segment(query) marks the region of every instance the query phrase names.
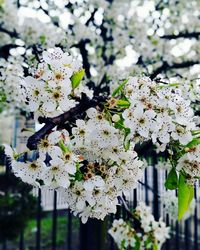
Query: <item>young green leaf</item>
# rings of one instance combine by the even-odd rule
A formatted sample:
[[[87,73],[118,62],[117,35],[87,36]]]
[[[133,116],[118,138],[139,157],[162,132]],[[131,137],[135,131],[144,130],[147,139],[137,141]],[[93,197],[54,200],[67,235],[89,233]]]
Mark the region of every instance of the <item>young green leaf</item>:
[[[121,90],[122,92],[123,87],[125,86],[128,81],[128,79],[124,80],[114,91],[113,90],[112,97],[115,97]]]
[[[122,240],[120,247],[120,250],[125,250],[125,242],[126,244],[125,240],[126,239]]]
[[[158,244],[154,243],[153,246],[153,250],[158,250]]]
[[[71,79],[72,88],[74,89],[78,87],[85,74],[85,70],[83,69],[79,70],[79,71],[74,73],[70,79]]]
[[[42,45],[44,45],[46,41],[46,36],[42,35],[41,37],[40,35],[40,41]]]
[[[173,190],[177,188],[178,186],[178,178],[177,173],[175,169],[176,168],[172,168],[168,175],[165,183],[165,187],[168,189]]]
[[[138,238],[137,237],[135,245],[133,249],[134,250],[140,250],[141,248],[140,239]]]
[[[0,92],[0,102],[6,102],[6,100],[7,98],[5,93],[4,92]]]
[[[178,198],[178,219],[180,220],[188,209],[191,202],[194,196],[194,187],[187,184],[186,181],[185,177],[181,174],[180,173],[179,181]]]
[[[200,144],[200,138],[195,138],[184,147],[189,148],[190,148],[194,147],[199,144]]]
[[[130,102],[126,100],[120,99],[121,100],[117,100],[117,106],[122,107],[128,108],[130,106]]]

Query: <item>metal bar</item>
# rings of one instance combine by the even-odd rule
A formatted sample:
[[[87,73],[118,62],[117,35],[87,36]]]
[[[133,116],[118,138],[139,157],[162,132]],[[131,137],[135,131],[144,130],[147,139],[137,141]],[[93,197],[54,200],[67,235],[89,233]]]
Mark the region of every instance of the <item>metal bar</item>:
[[[2,245],[2,250],[7,250],[7,243],[6,239],[4,239]]]
[[[17,117],[15,118],[14,127],[14,133],[12,145],[14,148],[17,146],[17,130],[19,127],[19,117]]]
[[[115,219],[119,219],[121,214],[121,206],[117,206],[117,211],[115,215]]]
[[[184,229],[185,238],[184,236],[185,242],[185,249],[188,250],[189,248],[189,221],[188,218],[185,222],[185,231]]]
[[[41,190],[39,187],[38,192],[38,197],[37,212],[37,224],[36,239],[36,249],[39,250],[41,249]]]
[[[8,180],[9,178],[9,172],[10,174],[9,163],[8,165],[9,162],[7,157],[5,156],[7,155],[4,155],[4,159],[5,169],[5,176],[7,181],[10,181]],[[4,238],[2,244],[2,250],[7,250],[7,242],[6,238]],[[6,188],[5,193],[6,194],[7,194],[8,190]]]
[[[122,213],[122,217],[125,221],[127,217],[128,216],[127,213],[126,208],[125,210],[123,206]],[[125,202],[126,202],[126,198],[124,194],[122,194],[122,196]],[[129,204],[129,203],[128,202],[128,204]]]
[[[53,206],[54,204],[53,211],[53,216],[52,231],[52,250],[56,250],[56,242],[57,226],[57,193],[58,192],[54,191],[54,202]]]
[[[176,244],[176,250],[179,250],[180,246],[180,241],[179,238],[180,240],[180,235],[178,234],[180,234],[179,230],[180,232],[179,228],[179,224],[177,220],[175,229],[176,231],[176,242],[175,240]]]
[[[70,210],[68,210],[68,230],[67,234],[68,232],[67,238],[68,242],[67,240],[67,249],[70,250],[71,250],[71,246],[72,232],[72,216],[70,212]]]
[[[110,245],[109,249],[112,250],[114,249],[114,243],[113,236],[112,238],[109,234]],[[109,220],[110,218],[110,226],[109,224],[110,228],[112,224],[114,219],[114,215],[112,214],[111,214]]]
[[[82,224],[84,223],[80,222],[80,249],[83,250],[88,250],[87,247],[87,243],[89,239],[88,238],[88,223],[86,224]]]
[[[144,175],[145,179],[145,185],[146,183],[145,188],[145,201],[146,205],[149,205],[148,193],[148,189],[146,185],[148,185],[147,171],[147,169],[146,167]]]
[[[20,250],[24,250],[24,232],[25,231],[21,230],[20,235],[19,248]]]
[[[194,221],[194,250],[198,250],[198,211],[199,203],[197,197],[197,189],[196,186],[194,191],[195,195],[195,200],[196,204],[195,208]]]
[[[153,201],[154,199],[153,207],[153,211],[155,219],[158,220],[159,218],[159,205],[158,194],[157,196],[158,192],[158,175],[157,170],[154,166],[153,169],[153,182],[154,196]]]
[[[133,208],[135,209],[137,205],[137,189],[134,189],[133,192]]]
[[[170,249],[170,242],[169,242],[169,239],[166,240],[166,242],[165,242],[165,248],[166,248],[166,250]],[[168,214],[166,215],[166,225],[169,226],[169,215]],[[170,237],[170,238],[172,238]],[[170,235],[171,236],[171,235]]]

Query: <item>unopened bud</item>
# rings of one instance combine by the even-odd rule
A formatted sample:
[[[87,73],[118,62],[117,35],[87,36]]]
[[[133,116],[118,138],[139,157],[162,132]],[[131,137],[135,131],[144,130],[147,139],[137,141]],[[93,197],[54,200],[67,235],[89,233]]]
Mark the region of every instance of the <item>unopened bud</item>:
[[[186,147],[185,150],[185,152],[189,152],[190,150],[190,148]]]
[[[113,122],[118,122],[120,120],[120,116],[118,114],[114,114],[112,117]]]

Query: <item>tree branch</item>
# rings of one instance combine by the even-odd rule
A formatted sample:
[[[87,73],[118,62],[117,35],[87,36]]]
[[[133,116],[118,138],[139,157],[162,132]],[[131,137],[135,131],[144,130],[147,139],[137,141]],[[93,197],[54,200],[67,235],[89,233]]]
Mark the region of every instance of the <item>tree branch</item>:
[[[88,60],[88,51],[86,49],[86,44],[90,42],[90,40],[88,39],[84,39],[86,40],[82,40],[77,44],[76,44],[71,47],[75,47],[79,49],[82,56],[83,62],[83,67],[84,67],[87,78],[90,78],[91,77],[90,70],[90,64]]]
[[[165,60],[162,65],[153,72],[150,76],[151,79],[153,79],[159,74],[163,72],[165,72],[171,69],[178,69],[190,67],[196,64],[200,64],[200,61],[188,61],[180,63],[168,64]]]
[[[90,17],[85,24],[87,27],[91,21],[92,23],[94,19],[94,17],[98,9],[96,7],[93,12],[92,12]]]
[[[10,31],[6,29],[1,26],[0,27],[0,32],[8,34],[11,38],[12,37],[18,38],[18,33],[14,30],[15,31]]]
[[[8,59],[6,58],[8,58],[10,54],[9,53],[10,49],[19,47],[19,45],[13,44],[7,44],[0,47],[0,58]]]
[[[34,150],[37,149],[37,145],[40,140],[45,137],[45,135],[49,134],[54,127],[64,124],[66,122],[72,122],[76,120],[78,116],[82,114],[88,109],[92,107],[94,107],[100,104],[106,100],[103,96],[99,96],[92,98],[94,99],[89,99],[86,95],[82,95],[82,98],[77,106],[76,106],[68,111],[56,117],[52,118],[47,118],[39,117],[38,121],[41,123],[46,123],[42,128],[29,138],[27,142],[27,146],[30,150]]]
[[[176,35],[172,34],[162,36],[159,38],[165,39],[169,39],[170,41],[170,39],[185,38],[194,38],[198,39],[200,35],[200,32],[189,32],[185,31],[187,32],[182,32]]]
[[[154,193],[154,195],[158,197],[159,199],[160,197],[161,196],[157,193],[155,193],[154,189],[145,183],[141,182],[143,181],[138,181],[139,183],[153,193]]]

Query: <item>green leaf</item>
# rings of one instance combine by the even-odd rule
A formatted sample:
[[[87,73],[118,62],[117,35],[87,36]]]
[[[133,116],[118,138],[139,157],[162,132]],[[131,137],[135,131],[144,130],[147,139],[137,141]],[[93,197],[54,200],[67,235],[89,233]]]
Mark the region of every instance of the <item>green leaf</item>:
[[[120,99],[121,100],[117,100],[117,104],[119,107],[123,107],[128,108],[130,106],[130,102],[126,100]]]
[[[130,146],[130,140],[126,140],[127,137],[130,133],[131,132],[129,128],[127,128],[123,131],[125,131],[124,142],[124,146],[125,150],[129,150]]]
[[[155,242],[153,245],[153,250],[158,250],[158,246]]]
[[[80,181],[83,179],[83,174],[79,171],[78,170],[75,174],[75,180]]]
[[[7,98],[5,93],[4,92],[0,92],[0,102],[6,102]]]
[[[177,173],[175,169],[176,168],[172,168],[168,175],[165,183],[165,187],[168,189],[173,190],[177,188],[178,186],[178,178]]]
[[[0,8],[4,8],[3,7],[5,0],[0,0]]]
[[[78,87],[81,81],[85,74],[85,70],[83,69],[79,70],[79,71],[74,73],[70,79],[71,79],[72,87],[74,89]]]
[[[124,80],[114,91],[113,90],[112,97],[115,97],[121,90],[122,92],[123,87],[125,86],[128,81],[128,79]]]
[[[200,144],[200,138],[195,138],[184,147],[189,148],[191,148],[199,144]]]
[[[40,36],[40,40],[41,44],[45,44],[46,40],[46,36],[45,35],[41,35],[43,36]]]
[[[136,241],[135,245],[132,250],[140,250],[141,249],[140,246],[140,239],[137,237],[135,237]]]
[[[146,248],[144,249],[149,249],[148,245],[150,245],[148,244],[152,245],[152,240],[150,236],[149,235],[145,242],[145,246]]]
[[[120,246],[120,250],[125,250],[125,243],[126,243],[125,239],[123,240],[122,241]]]
[[[191,202],[194,196],[194,187],[190,185],[187,184],[186,181],[185,177],[181,174],[180,173],[179,181],[178,198],[178,220],[180,220],[188,209]]]

